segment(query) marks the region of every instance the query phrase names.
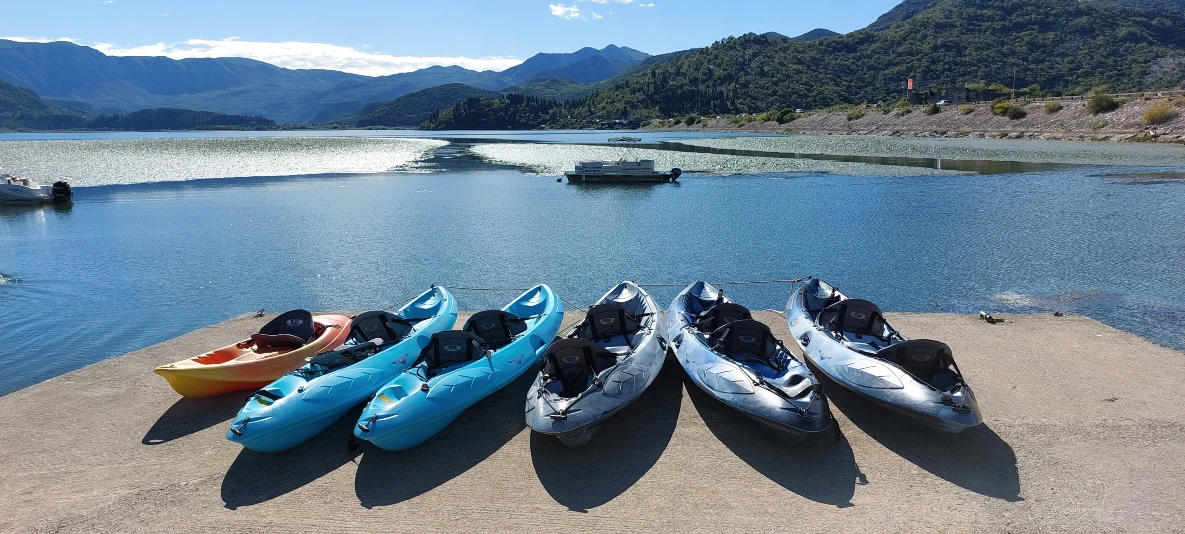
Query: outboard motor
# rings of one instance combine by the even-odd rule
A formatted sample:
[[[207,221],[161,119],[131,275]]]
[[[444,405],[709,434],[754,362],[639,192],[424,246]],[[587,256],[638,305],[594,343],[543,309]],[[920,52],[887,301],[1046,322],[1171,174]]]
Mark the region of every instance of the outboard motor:
[[[52,185],[51,194],[54,203],[63,203],[72,201],[72,192],[69,184],[64,181],[57,181]]]
[[[672,168],[670,172],[672,182],[676,181],[681,175],[681,169],[677,168]]]

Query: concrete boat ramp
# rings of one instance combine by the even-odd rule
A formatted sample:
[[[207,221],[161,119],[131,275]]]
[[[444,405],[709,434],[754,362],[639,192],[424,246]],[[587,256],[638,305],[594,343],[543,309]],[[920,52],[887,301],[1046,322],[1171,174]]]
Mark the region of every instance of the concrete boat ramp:
[[[220,532],[703,531],[867,532],[1118,531],[1160,532],[1185,530],[1185,355],[1082,317],[1012,316],[1009,323],[990,325],[971,317],[942,314],[888,314],[891,323],[908,336],[940,339],[951,345],[980,402],[987,424],[956,436],[919,429],[832,386],[828,389],[843,433],[790,445],[699,392],[671,360],[647,394],[609,423],[586,449],[570,450],[525,429],[522,410],[529,376],[475,406],[439,436],[411,451],[394,454],[365,445],[351,453],[346,444],[356,413],[294,450],[272,455],[247,452],[222,437],[246,393],[208,399],[180,399],[151,368],[242,339],[268,318],[236,318],[124,356],[107,360],[0,398],[0,531],[139,532]],[[782,316],[766,311],[757,315],[784,339],[789,339]]]

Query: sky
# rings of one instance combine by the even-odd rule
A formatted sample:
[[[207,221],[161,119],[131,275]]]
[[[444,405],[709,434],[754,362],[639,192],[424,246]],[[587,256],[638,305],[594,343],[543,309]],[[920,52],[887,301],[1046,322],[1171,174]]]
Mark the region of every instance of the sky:
[[[0,38],[37,41],[66,40],[98,49],[110,55],[145,55],[174,57],[247,57],[290,68],[322,68],[375,76],[406,72],[435,65],[457,65],[476,70],[504,70],[539,52],[570,52],[586,46],[601,48],[611,43],[655,54],[706,46],[726,36],[773,31],[792,36],[820,27],[844,33],[864,27],[897,4],[900,0],[834,0],[827,2],[792,0],[509,0],[462,1],[454,0],[350,0],[328,1],[298,0],[0,0]]]

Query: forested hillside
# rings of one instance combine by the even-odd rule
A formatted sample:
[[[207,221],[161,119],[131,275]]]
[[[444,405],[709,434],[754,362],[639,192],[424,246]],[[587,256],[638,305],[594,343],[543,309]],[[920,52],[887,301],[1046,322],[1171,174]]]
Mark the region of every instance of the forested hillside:
[[[641,117],[674,117],[692,114],[753,113],[785,108],[822,108],[834,105],[895,101],[901,97],[909,77],[926,87],[958,87],[981,80],[1025,87],[1035,84],[1048,91],[1082,93],[1100,85],[1118,91],[1179,87],[1185,78],[1184,13],[1181,0],[1133,0],[1084,2],[1070,0],[908,0],[867,28],[849,34],[802,42],[750,34],[726,39],[641,71],[545,115],[563,117],[565,121]],[[451,129],[448,112],[430,126]]]
[[[197,111],[181,109],[159,108],[142,110],[130,113],[100,116],[90,121],[84,128],[92,130],[112,130],[135,131],[225,129],[243,129],[275,127],[276,123],[272,120],[257,116],[228,115],[205,111]]]
[[[77,127],[85,121],[84,115],[64,110],[45,101],[32,91],[0,80],[0,129],[57,129]]]

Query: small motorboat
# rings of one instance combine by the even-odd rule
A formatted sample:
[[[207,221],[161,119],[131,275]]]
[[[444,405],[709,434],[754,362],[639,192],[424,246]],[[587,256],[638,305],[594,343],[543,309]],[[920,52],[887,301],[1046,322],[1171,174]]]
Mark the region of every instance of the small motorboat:
[[[273,452],[285,450],[302,443],[333,424],[351,409],[370,398],[379,388],[413,363],[422,348],[427,346],[433,334],[453,327],[459,308],[450,292],[440,287],[433,287],[394,312],[374,311],[361,314],[353,318],[347,343],[336,350],[313,357],[304,365],[250,395],[234,419],[226,435],[227,439],[254,451]]]
[[[878,307],[869,301],[849,298],[821,280],[810,278],[793,290],[787,306],[786,318],[793,336],[805,355],[816,368],[839,385],[892,411],[951,433],[981,424],[982,417],[973,392],[964,379],[954,361],[951,349],[941,342],[929,340],[908,340],[887,323]]]
[[[465,409],[506,386],[529,370],[533,370],[561,327],[563,316],[563,303],[547,285],[540,285],[527,291],[500,310],[490,310],[474,314],[460,330],[436,333],[420,352],[413,365],[381,388],[365,408],[354,430],[354,435],[384,449],[404,450],[423,443],[452,423]]]
[[[666,344],[659,332],[660,312],[651,296],[635,283],[626,281],[613,288],[588,310],[583,321],[574,326],[565,337],[554,342],[544,356],[543,368],[526,396],[526,422],[535,432],[555,436],[567,446],[576,447],[586,444],[606,420],[639,397],[658,375],[666,357]]]
[[[339,315],[326,315],[314,316],[306,310],[293,310],[278,316],[244,341],[191,358],[155,368],[153,372],[165,378],[176,392],[186,397],[204,397],[263,387],[304,364],[307,359],[344,343],[350,331],[351,318]]]
[[[0,203],[64,203],[72,201],[72,192],[68,183],[61,181],[56,182],[51,186],[39,185],[26,178],[21,178],[7,173],[0,175]]]
[[[825,394],[810,370],[777,340],[767,326],[753,319],[749,310],[725,297],[722,291],[703,281],[691,284],[676,297],[668,310],[666,338],[690,379],[707,394],[757,421],[800,438],[825,431],[832,426],[833,420]]]

